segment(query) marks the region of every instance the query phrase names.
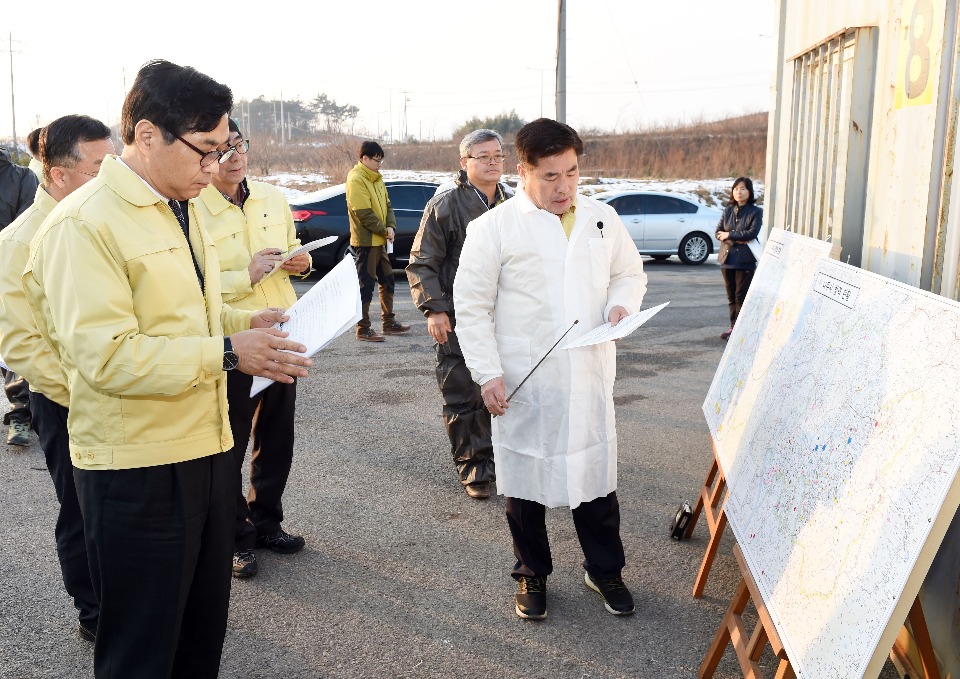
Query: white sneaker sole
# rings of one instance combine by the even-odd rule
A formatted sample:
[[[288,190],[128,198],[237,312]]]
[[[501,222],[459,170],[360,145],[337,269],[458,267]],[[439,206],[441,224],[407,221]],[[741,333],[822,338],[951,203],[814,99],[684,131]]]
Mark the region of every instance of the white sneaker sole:
[[[590,578],[588,572],[585,572],[584,579],[585,584],[592,590],[600,595],[603,601],[605,609],[610,613],[617,616],[626,616],[631,615],[635,612],[635,608],[628,611],[618,611],[612,608],[608,603],[600,590]]]
[[[541,620],[547,618],[547,613],[545,612],[541,615],[533,615],[522,612],[518,604],[515,608],[516,615],[523,619],[537,620]]]

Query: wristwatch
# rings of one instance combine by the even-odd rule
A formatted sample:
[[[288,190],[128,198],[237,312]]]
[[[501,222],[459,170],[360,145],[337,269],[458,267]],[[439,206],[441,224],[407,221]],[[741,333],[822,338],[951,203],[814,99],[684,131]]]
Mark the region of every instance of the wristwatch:
[[[224,337],[223,371],[235,370],[238,366],[240,361],[238,354],[233,351],[231,341],[229,337]]]

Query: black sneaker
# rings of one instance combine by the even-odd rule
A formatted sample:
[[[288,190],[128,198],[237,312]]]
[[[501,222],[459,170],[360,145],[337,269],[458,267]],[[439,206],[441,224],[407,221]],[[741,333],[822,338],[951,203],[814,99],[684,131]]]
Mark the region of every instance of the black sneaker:
[[[291,535],[280,529],[276,533],[266,536],[258,536],[256,540],[255,546],[259,548],[267,548],[274,552],[282,554],[291,554],[300,551],[305,545],[304,537]]]
[[[95,644],[97,632],[96,628],[86,625],[82,622],[78,621],[77,628],[77,636],[81,639]]]
[[[519,618],[537,620],[543,619],[547,617],[546,605],[546,577],[529,577],[521,576],[518,581],[515,596],[516,606],[515,611]]]
[[[252,577],[258,573],[259,567],[255,553],[249,549],[235,551],[233,559],[233,577],[240,578]]]
[[[635,607],[633,598],[630,592],[625,586],[621,577],[605,579],[599,578],[594,579],[589,573],[585,571],[584,582],[589,588],[600,594],[603,599],[606,610],[615,615],[630,615],[634,613]]]

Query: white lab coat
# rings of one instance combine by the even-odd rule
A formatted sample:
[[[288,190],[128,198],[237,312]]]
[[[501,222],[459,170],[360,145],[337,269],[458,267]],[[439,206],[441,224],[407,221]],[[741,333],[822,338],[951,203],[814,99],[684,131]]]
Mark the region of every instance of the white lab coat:
[[[520,188],[515,197],[469,223],[454,285],[456,330],[465,361],[475,381],[482,384],[502,374],[508,396],[571,324],[580,321],[514,396],[505,415],[493,420],[493,441],[499,494],[535,501],[550,507],[574,507],[615,491],[617,479],[617,446],[612,389],[616,371],[616,350],[613,342],[570,350],[562,348],[571,340],[606,322],[611,308],[620,305],[632,313],[638,312],[647,286],[640,255],[614,209],[587,196],[577,196],[575,224],[568,242],[558,217],[537,207]]]

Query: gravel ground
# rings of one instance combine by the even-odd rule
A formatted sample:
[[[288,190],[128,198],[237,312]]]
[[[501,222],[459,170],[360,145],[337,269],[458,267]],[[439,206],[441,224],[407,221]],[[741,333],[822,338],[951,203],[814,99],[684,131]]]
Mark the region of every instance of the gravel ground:
[[[613,618],[582,582],[582,557],[568,509],[554,509],[546,514],[556,569],[549,581],[549,617],[543,622],[521,621],[513,612],[512,553],[500,495],[485,502],[467,498],[456,480],[440,415],[440,398],[433,372],[433,347],[401,275],[397,279],[397,313],[413,332],[378,344],[359,343],[348,332],[319,354],[312,375],[300,383],[295,461],[285,497],[286,529],[306,536],[307,548],[292,557],[259,551],[260,575],[234,583],[221,677],[694,677],[735,590],[739,577],[728,530],[701,601],[690,594],[707,541],[703,522],[689,541],[671,541],[667,527],[679,502],[694,499],[712,460],[709,436],[700,408],[724,346],[718,335],[726,326],[726,302],[716,258],[699,267],[687,267],[674,258],[664,262],[644,260],[650,284],[644,308],[670,300],[670,306],[619,345],[618,381],[619,489],[627,566],[623,576],[637,599],[637,614],[626,618]],[[92,675],[92,647],[75,636],[75,612],[62,589],[53,536],[57,502],[36,441],[27,450],[0,444],[0,499],[8,515],[8,527],[0,536],[0,677],[74,677]],[[715,677],[742,676],[729,650]],[[761,664],[772,677],[773,659],[768,650]],[[881,677],[898,677],[888,661]]]

